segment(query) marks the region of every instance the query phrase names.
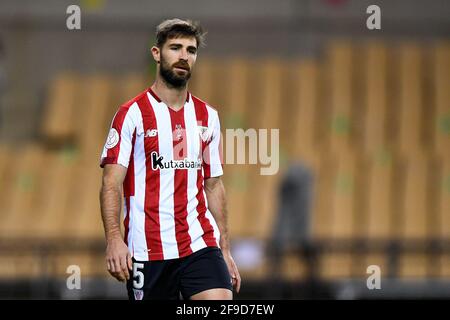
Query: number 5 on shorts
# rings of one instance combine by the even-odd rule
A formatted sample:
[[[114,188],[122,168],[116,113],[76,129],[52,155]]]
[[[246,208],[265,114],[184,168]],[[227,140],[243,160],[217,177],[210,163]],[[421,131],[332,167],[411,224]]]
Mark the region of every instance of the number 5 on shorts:
[[[143,272],[142,272],[137,269],[142,269],[144,268],[144,264],[142,263],[133,263],[133,278],[136,279],[137,277],[137,280],[133,280],[133,287],[136,289],[140,289],[143,287],[144,283],[144,276]]]

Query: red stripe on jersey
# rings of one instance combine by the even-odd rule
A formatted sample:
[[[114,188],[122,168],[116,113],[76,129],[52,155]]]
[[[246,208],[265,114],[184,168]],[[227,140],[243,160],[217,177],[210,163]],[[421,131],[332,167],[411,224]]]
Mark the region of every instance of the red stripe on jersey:
[[[175,169],[174,174],[174,208],[175,230],[175,234],[178,247],[179,257],[183,257],[191,254],[192,252],[190,247],[191,241],[187,219],[188,212],[187,211],[188,198],[187,193],[188,170],[182,169]],[[173,142],[173,148],[174,152],[173,156],[174,160],[181,160],[187,157],[187,147],[184,114],[183,115],[184,110],[182,109],[177,112],[169,108],[170,117],[171,119]]]
[[[133,133],[132,140],[132,148],[130,153],[130,157],[129,164],[126,176],[124,180],[123,186],[124,190],[124,196],[127,197],[134,196],[135,192],[135,182],[134,177],[135,179],[134,166],[134,148],[136,137],[136,128]]]
[[[204,181],[203,176],[201,170],[198,170],[197,177],[197,188],[198,192],[197,194],[198,206],[197,204],[198,219],[204,232],[203,239],[208,246],[217,246],[216,240],[214,236],[214,230],[210,222],[206,217],[206,210],[207,212],[205,197],[204,198],[203,185]],[[197,123],[202,126],[207,127],[208,125],[208,113],[206,103],[193,96],[192,97],[193,101],[196,115]],[[204,173],[205,177],[209,177],[210,168],[209,164],[208,164],[203,161],[203,165]],[[201,152],[202,156],[206,147],[206,143],[201,140]]]
[[[128,246],[128,242],[129,224],[130,206],[130,197],[125,197],[126,207],[126,216],[124,220],[124,230],[125,228],[124,236],[124,240],[126,245]]]
[[[145,133],[144,135],[144,146],[146,158],[146,174],[145,197],[144,203],[145,219],[145,233],[148,251],[149,260],[160,260],[164,259],[160,232],[159,211],[160,189],[160,170],[152,170],[151,160],[150,156],[151,152],[155,151],[159,153],[158,137],[145,137]],[[142,98],[137,101],[139,107],[142,115],[144,132],[148,130],[157,129],[157,124],[154,112],[146,94]]]
[[[126,216],[124,220],[124,239],[126,244],[128,245],[129,222],[130,208],[130,196],[134,196],[135,192],[134,167],[134,148],[136,137],[136,130],[134,130],[132,140],[132,147],[130,156],[130,160],[126,176],[123,183],[124,195],[126,203]]]

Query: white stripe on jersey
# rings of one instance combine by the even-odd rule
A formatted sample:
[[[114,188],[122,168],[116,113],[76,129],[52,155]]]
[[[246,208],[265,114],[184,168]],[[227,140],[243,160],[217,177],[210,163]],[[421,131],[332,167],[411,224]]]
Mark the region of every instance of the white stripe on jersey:
[[[218,150],[219,150],[220,134],[220,127],[219,128],[216,126],[220,126],[217,111],[210,107],[211,106],[206,105],[208,113],[208,126],[212,131],[212,135],[218,135],[218,139],[213,139],[210,144],[209,148],[210,164],[210,176],[213,177],[219,176],[223,174],[222,166],[221,165],[221,161]]]
[[[189,234],[191,238],[191,243],[190,247],[193,252],[197,251],[207,246],[202,236],[203,234],[203,230],[198,217],[197,207],[198,203],[197,195],[198,191],[197,184],[197,170],[188,170],[188,178],[187,195],[188,199],[187,210],[188,213],[187,220],[189,227]],[[197,130],[186,130],[186,134],[188,153],[188,158],[191,159],[198,157],[198,151],[200,148],[200,136]],[[194,106],[191,98],[189,102],[185,106],[184,112],[185,128],[193,128],[197,129],[198,127]]]

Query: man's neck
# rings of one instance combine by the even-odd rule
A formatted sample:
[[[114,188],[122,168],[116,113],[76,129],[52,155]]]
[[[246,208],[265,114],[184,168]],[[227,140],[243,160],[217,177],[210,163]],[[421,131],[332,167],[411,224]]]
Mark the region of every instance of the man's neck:
[[[185,103],[187,95],[187,86],[180,88],[172,88],[167,85],[162,79],[158,77],[153,84],[151,88],[155,93],[161,100],[163,102],[169,107],[177,111],[183,107]]]

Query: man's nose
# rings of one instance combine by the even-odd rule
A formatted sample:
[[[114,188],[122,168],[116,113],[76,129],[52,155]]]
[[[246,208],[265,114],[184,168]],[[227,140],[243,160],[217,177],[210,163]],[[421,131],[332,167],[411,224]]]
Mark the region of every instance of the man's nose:
[[[188,59],[188,54],[186,49],[182,49],[181,51],[180,49],[181,53],[180,59],[187,61]]]

